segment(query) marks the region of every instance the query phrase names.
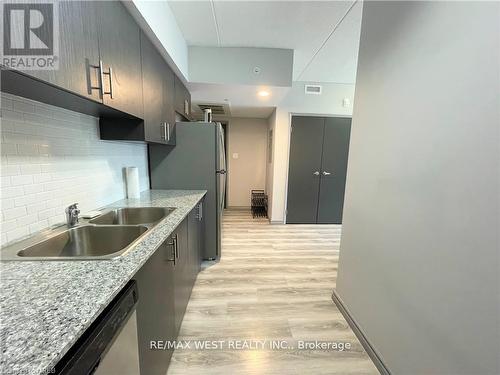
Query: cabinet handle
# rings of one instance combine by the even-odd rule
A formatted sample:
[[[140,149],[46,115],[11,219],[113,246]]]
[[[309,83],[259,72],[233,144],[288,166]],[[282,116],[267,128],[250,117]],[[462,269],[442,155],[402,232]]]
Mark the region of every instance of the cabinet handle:
[[[166,132],[165,136],[167,141],[170,141],[170,124],[168,123],[166,123],[166,128],[165,126]]]
[[[198,220],[201,221],[202,221],[203,215],[203,206],[201,202],[198,207]]]
[[[176,263],[175,248],[175,241],[172,240],[172,242],[168,242],[167,245],[167,246],[170,250],[170,253],[168,259],[167,257],[167,261],[172,261],[175,267]],[[173,256],[173,258],[169,257],[172,256]]]
[[[166,140],[166,136],[165,123],[162,123],[160,126],[161,134],[161,138],[162,140]]]
[[[179,258],[178,243],[178,236],[176,233],[173,238],[175,253],[175,255],[177,259]]]
[[[321,173],[325,176],[331,175],[331,173],[329,172],[324,171]]]
[[[313,175],[318,176],[320,175],[320,172],[319,171],[315,171],[313,174]]]
[[[103,97],[106,95],[110,95],[111,100],[113,98],[112,79],[112,69],[113,68],[109,67],[108,72],[104,72],[102,60],[100,60],[99,63],[100,86],[101,96]],[[104,86],[104,78],[105,74],[109,76],[109,81],[110,89],[109,91],[105,91]]]
[[[108,72],[109,73],[104,73],[109,75],[109,83],[110,89],[109,94],[111,99],[113,99],[113,79],[112,68],[110,65]]]
[[[89,89],[89,94],[91,94],[92,90],[99,90],[99,93],[102,93],[102,83],[101,66],[101,62],[99,65],[95,65],[91,64],[90,63],[88,59],[86,59],[86,64],[88,68],[88,82],[90,90]],[[98,86],[92,86],[92,76],[90,72],[91,67],[92,69],[97,69],[98,75]]]

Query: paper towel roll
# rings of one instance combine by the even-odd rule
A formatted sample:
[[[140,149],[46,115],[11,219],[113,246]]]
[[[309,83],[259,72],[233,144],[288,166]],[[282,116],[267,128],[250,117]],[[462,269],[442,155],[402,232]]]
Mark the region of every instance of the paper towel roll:
[[[126,167],[125,170],[126,182],[127,198],[139,198],[140,194],[139,176],[137,167]]]

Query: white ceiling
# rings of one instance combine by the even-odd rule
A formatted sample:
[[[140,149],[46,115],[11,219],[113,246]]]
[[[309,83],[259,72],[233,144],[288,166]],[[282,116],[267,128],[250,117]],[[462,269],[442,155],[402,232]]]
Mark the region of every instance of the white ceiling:
[[[294,80],[323,82],[354,83],[356,70],[361,18],[361,3],[356,4],[351,8],[353,1],[168,1],[171,9],[188,45],[200,46],[247,47],[287,48],[294,50]]]
[[[355,83],[361,22],[362,0],[342,1],[216,1],[204,0],[202,1],[169,1],[169,4],[187,44],[191,46],[226,47],[250,47],[294,49],[293,80],[324,83]],[[285,88],[271,87],[272,96],[264,99],[256,96],[256,88],[252,86],[204,84],[189,82],[195,111],[197,103],[229,104],[232,116],[267,118],[289,91]]]
[[[192,96],[193,110],[195,114],[200,111],[196,104],[220,104],[229,106],[231,116],[236,117],[268,118],[272,113],[273,109],[282,101],[291,89],[286,87],[273,87],[271,91],[271,95],[267,97],[258,97],[256,87],[248,85],[228,85],[200,83],[187,83]]]

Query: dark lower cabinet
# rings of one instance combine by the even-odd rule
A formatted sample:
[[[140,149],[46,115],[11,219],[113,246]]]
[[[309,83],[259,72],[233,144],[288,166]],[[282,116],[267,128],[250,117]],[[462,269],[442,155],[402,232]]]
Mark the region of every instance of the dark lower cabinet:
[[[152,345],[156,345],[154,340],[169,341],[176,340],[177,332],[175,325],[175,310],[174,305],[175,301],[174,282],[174,249],[171,238],[168,238],[156,251],[143,266],[136,275],[139,294],[139,300],[137,308],[137,318],[139,349],[139,354],[141,374],[154,375],[164,375],[167,370],[173,350],[152,350]]]
[[[187,220],[185,219],[174,232],[174,237],[176,241],[176,260],[174,268],[174,276],[173,280],[174,286],[175,325],[176,333],[179,333],[180,328],[187,305],[189,300],[190,294],[188,271],[188,258],[189,254],[188,243],[188,233]]]
[[[137,318],[141,374],[149,375],[166,374],[173,350],[155,349],[156,340],[160,340],[163,345],[166,340],[173,342],[177,338],[195,280],[200,269],[202,249],[201,234],[203,226],[203,218],[200,211],[201,201],[177,227],[173,232],[148,260],[135,276],[139,292],[139,300],[137,310]]]

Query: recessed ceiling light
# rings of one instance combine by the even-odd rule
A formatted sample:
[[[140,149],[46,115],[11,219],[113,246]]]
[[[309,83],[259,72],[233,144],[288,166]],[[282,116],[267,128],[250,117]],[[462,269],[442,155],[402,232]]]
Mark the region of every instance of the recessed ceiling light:
[[[265,97],[269,96],[271,94],[267,91],[263,90],[258,92],[258,96]]]

